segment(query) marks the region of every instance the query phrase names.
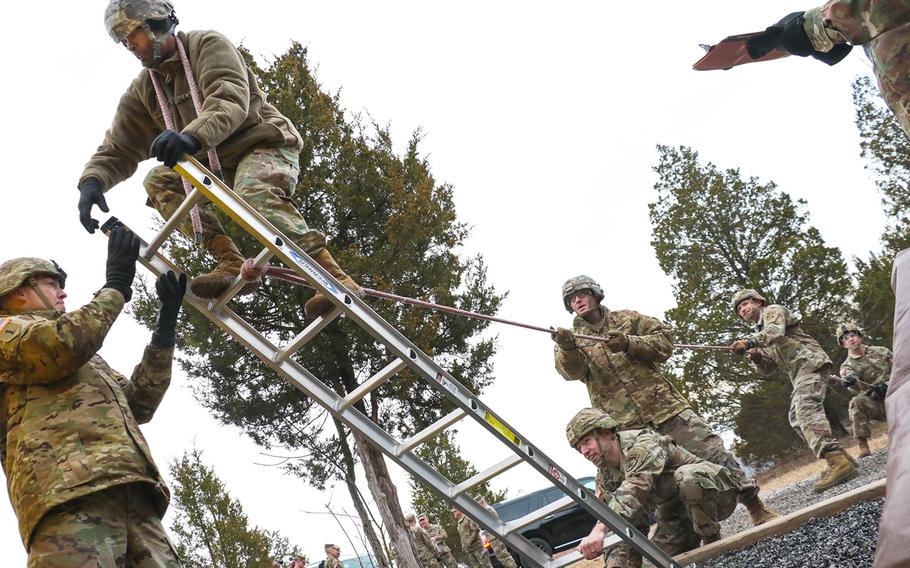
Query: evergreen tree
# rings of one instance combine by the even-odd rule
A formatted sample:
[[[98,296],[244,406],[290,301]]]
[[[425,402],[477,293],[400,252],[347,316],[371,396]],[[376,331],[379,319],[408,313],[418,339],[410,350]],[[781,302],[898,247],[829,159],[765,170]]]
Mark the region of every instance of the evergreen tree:
[[[171,463],[170,472],[174,479],[173,494],[173,503],[176,513],[171,529],[176,538],[176,546],[185,566],[189,568],[217,566],[225,568],[273,568],[273,561],[286,559],[290,556],[299,552],[296,546],[291,546],[288,540],[276,531],[269,531],[251,526],[240,502],[232,497],[213,469],[202,462],[202,452],[195,449]]]
[[[324,92],[308,64],[306,49],[296,44],[264,69],[247,57],[272,103],[294,123],[304,140],[296,202],[306,221],[329,235],[331,250],[341,266],[365,286],[471,310],[495,314],[503,297],[488,283],[482,257],[462,258],[457,251],[469,233],[467,227],[456,219],[452,186],[436,181],[419,149],[420,133],[415,133],[401,156],[395,153],[388,130],[344,112],[337,95]],[[280,378],[240,344],[217,331],[200,313],[187,309],[180,329],[181,365],[193,381],[196,398],[220,421],[239,427],[261,446],[285,448],[296,456],[286,467],[318,489],[333,481],[345,481],[380,566],[387,562],[363,499],[355,489],[354,464],[361,460],[386,528],[401,525],[397,495],[380,453],[352,434],[318,405]],[[492,381],[491,364],[496,339],[478,337],[488,323],[376,300],[368,300],[372,307],[472,391],[479,392]],[[293,357],[342,397],[395,358],[358,327],[340,317]],[[404,439],[455,408],[448,400],[407,369],[354,405],[363,415]],[[266,282],[255,295],[239,299],[230,306],[257,330],[276,342],[287,343],[306,326],[302,307],[313,291],[279,282]],[[213,264],[200,249],[181,238],[171,245],[171,256],[190,274],[206,273]],[[136,316],[149,326],[154,318],[154,296],[145,293],[135,305]],[[249,257],[262,248],[230,222],[225,226]]]
[[[810,225],[804,201],[794,201],[771,182],[763,183],[754,177],[744,178],[737,169],[721,170],[711,163],[701,164],[697,153],[690,148],[658,146],[656,201],[649,206],[652,226],[652,243],[662,270],[672,277],[677,306],[665,314],[674,329],[677,343],[726,344],[751,332],[746,323],[733,313],[728,301],[739,287],[756,288],[773,303],[784,304],[801,315],[803,329],[819,340],[830,354],[837,349],[831,330],[849,312],[847,267],[838,248],[826,246],[817,230]],[[787,377],[781,372],[774,380],[786,382],[786,388],[761,381],[745,360],[722,351],[677,351],[670,362],[682,391],[700,411],[725,427],[732,428],[740,440],[737,448],[742,458],[758,464],[805,446],[788,425],[786,411],[790,390]],[[831,412],[845,416],[845,395],[835,393]],[[745,419],[756,414],[762,417],[760,432],[750,429],[757,422]],[[834,420],[841,434],[847,432]]]
[[[863,328],[869,343],[891,345],[893,337],[894,296],[890,286],[890,277],[894,254],[910,245],[910,142],[892,113],[884,103],[877,88],[868,77],[860,77],[853,82],[853,98],[856,111],[856,122],[860,136],[861,157],[867,161],[866,168],[870,172],[881,194],[883,207],[889,222],[882,235],[882,250],[871,254],[868,259],[853,259],[857,269],[857,285],[854,297],[856,322]]]

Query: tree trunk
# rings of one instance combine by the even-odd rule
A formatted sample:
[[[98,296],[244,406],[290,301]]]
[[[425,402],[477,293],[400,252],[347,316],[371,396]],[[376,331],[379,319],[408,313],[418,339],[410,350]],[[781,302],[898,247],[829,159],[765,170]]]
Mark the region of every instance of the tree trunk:
[[[342,452],[345,472],[345,482],[355,509],[360,518],[362,527],[376,563],[381,568],[390,568],[390,564],[386,556],[382,541],[376,533],[370,516],[361,494],[356,485],[354,458],[347,440],[344,425],[336,418],[332,418],[337,431]]]
[[[397,490],[391,479],[381,451],[372,445],[369,441],[358,434],[354,433],[356,447],[366,474],[368,485],[389,534],[390,541],[395,547],[398,555],[397,564],[402,568],[423,568],[417,557],[417,553],[412,534],[408,529],[398,499]]]

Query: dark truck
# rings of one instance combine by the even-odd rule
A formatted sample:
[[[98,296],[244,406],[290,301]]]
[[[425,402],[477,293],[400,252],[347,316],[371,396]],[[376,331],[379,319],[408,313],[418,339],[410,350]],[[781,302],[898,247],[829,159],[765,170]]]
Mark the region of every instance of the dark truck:
[[[546,554],[552,554],[575,546],[584,537],[588,535],[596,523],[596,519],[575,503],[574,505],[568,508],[550,515],[522,529],[521,533]],[[493,504],[494,508],[503,521],[508,522],[524,516],[562,498],[567,495],[555,486]],[[584,477],[577,480],[593,493],[595,488],[595,477]],[[494,566],[498,566],[498,562],[491,556]],[[513,556],[517,555],[513,550]]]

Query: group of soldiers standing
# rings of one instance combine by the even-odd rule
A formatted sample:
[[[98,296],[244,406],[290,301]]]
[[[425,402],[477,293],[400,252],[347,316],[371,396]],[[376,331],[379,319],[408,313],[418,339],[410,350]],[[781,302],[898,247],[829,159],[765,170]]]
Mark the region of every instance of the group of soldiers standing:
[[[465,515],[458,508],[452,508],[463,552],[470,568],[493,568],[486,546],[489,546],[502,568],[517,568],[517,564],[504,544],[498,539],[483,532],[477,523]],[[427,514],[416,515],[411,513],[405,517],[414,538],[418,559],[424,568],[458,568],[458,563],[446,541],[447,534],[444,528],[438,524],[431,524]],[[496,511],[483,497],[477,497],[476,502],[498,518]],[[392,553],[393,559],[398,556],[393,546]]]

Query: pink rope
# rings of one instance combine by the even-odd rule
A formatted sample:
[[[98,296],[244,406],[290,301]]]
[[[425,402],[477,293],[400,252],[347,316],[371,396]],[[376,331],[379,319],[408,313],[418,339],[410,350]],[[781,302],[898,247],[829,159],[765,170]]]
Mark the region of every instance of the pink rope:
[[[184,47],[179,38],[175,34],[176,44],[177,48],[189,87],[195,110],[198,116],[202,111],[202,99]],[[207,155],[211,167],[216,175],[223,178],[222,170],[216,149],[213,147],[208,150]]]
[[[505,324],[550,334],[555,332],[555,328],[537,326],[516,321],[462,309],[438,304],[368,288],[362,288],[363,295],[434,310],[470,318]],[[247,259],[241,267],[240,276],[245,280],[254,281],[264,276],[268,276],[298,285],[311,288],[313,287],[292,269],[272,266],[254,267],[254,259]],[[674,344],[674,348],[687,349],[730,350],[729,346],[712,345]],[[608,331],[606,336],[597,336],[582,334],[574,334],[575,338],[607,343],[611,335]]]

